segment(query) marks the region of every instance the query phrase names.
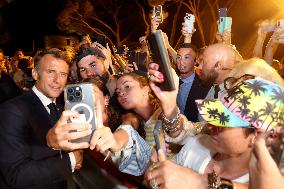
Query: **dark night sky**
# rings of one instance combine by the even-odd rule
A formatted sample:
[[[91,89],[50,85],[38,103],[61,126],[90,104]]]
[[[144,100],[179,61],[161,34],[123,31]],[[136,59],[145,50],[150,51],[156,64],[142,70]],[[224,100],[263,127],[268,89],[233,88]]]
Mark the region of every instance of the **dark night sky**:
[[[14,52],[15,48],[20,48],[27,52],[31,52],[34,39],[36,47],[44,45],[42,39],[45,34],[55,34],[60,33],[56,26],[56,17],[58,13],[63,7],[63,0],[15,0],[1,8],[1,14],[5,23],[6,30],[10,32],[12,39],[8,44],[2,45],[2,47],[8,55]],[[270,19],[275,17],[280,18],[284,18],[284,0],[235,0],[235,6],[229,11],[229,15],[233,17],[233,42],[243,54],[250,50],[254,43],[256,35],[256,28],[257,30],[256,22],[266,18]],[[243,44],[247,44],[250,43],[249,47]]]
[[[59,11],[63,6],[62,1],[58,0],[15,0],[2,8],[2,14],[6,29],[11,34],[12,40],[7,44],[3,48],[8,52],[12,51],[16,48],[20,48],[28,52],[32,50],[33,39],[37,45],[42,46],[42,39],[45,34],[54,34],[59,32],[56,26],[56,17]]]

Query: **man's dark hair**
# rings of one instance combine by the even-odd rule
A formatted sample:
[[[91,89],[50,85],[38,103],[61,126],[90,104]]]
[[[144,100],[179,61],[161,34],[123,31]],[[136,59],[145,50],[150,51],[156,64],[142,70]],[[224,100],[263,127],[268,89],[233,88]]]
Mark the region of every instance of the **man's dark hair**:
[[[39,68],[39,67],[41,60],[43,56],[49,54],[56,58],[61,59],[67,62],[67,64],[68,62],[69,64],[68,59],[64,52],[56,48],[53,48],[49,49],[45,49],[37,52],[35,56],[34,57],[34,67],[37,71]]]
[[[73,61],[75,61],[77,63],[83,58],[89,55],[94,55],[98,57],[99,58],[106,59],[105,55],[98,49],[93,47],[84,47],[80,48],[78,52],[76,54]]]
[[[194,45],[190,43],[184,43],[180,45],[179,49],[182,48],[189,48],[193,50],[197,55],[198,51],[198,48]]]

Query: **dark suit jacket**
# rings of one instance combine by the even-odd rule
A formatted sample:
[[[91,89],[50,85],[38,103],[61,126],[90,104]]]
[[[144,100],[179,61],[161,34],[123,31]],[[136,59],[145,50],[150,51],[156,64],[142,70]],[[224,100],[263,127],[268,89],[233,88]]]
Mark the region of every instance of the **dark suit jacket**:
[[[191,89],[190,89],[186,103],[185,110],[185,115],[189,121],[198,122],[198,110],[196,105],[195,100],[200,99],[204,99],[210,89],[210,87],[205,87],[201,85],[201,81],[197,73],[195,76]]]
[[[0,79],[0,103],[4,102],[5,101],[15,97],[22,94],[22,92],[21,90],[16,84],[10,76],[5,73],[0,73],[1,74]]]
[[[59,151],[56,151],[49,148],[46,143],[46,135],[49,129],[54,125],[51,121],[48,113],[40,100],[32,90],[25,94],[8,101],[0,105],[0,172],[0,188],[3,189],[8,188],[51,189],[61,189],[66,187],[66,180],[71,174],[71,164],[67,153],[62,152],[62,160]]]

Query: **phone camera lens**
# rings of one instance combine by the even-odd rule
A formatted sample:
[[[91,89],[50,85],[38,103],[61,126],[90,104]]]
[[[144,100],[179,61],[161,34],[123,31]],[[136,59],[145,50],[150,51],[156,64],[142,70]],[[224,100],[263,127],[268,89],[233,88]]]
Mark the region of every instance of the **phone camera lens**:
[[[75,99],[76,98],[72,95],[69,95],[68,97],[68,101],[73,102]]]
[[[74,89],[73,88],[69,88],[68,87],[67,92],[70,94],[74,93]]]
[[[81,91],[76,91],[75,93],[75,97],[81,97]]]

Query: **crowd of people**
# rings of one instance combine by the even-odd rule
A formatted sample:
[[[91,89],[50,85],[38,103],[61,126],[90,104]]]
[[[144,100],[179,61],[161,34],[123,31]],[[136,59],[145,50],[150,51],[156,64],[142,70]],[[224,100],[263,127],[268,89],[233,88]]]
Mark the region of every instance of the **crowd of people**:
[[[244,60],[231,41],[231,31],[218,32],[216,36],[217,43],[198,49],[191,41],[195,30],[188,31],[185,24],[181,24],[184,41],[176,50],[169,44],[167,35],[163,32],[163,43],[168,52],[171,63],[171,74],[175,87],[174,91],[161,90],[160,86],[169,76],[161,71],[162,62],[152,62],[147,43],[148,36],[144,36],[139,39],[141,46],[131,52],[125,47],[122,54],[116,49],[96,42],[84,41],[74,48],[61,50],[55,48],[39,50],[33,58],[24,56],[23,51],[17,51],[12,59],[7,59],[1,49],[0,54],[0,66],[1,70],[0,85],[0,188],[109,188],[179,188],[238,189],[242,188],[261,189],[268,188],[279,189],[284,187],[284,168],[283,164],[284,132],[284,68],[283,59],[279,61],[272,59],[278,45],[284,43],[284,28],[273,23],[264,22],[260,25],[253,57]],[[79,118],[82,112],[64,109],[64,102],[68,99],[62,94],[67,84],[83,84],[91,83],[93,88],[96,126],[86,122],[70,122],[75,118]],[[154,17],[151,21],[151,33],[157,33],[161,17]],[[268,31],[273,33],[262,57],[262,49]],[[85,136],[90,136],[90,141],[73,142]],[[112,167],[106,171],[102,171],[106,163]],[[100,180],[106,180],[106,184],[99,185]],[[125,179],[120,179],[119,174],[125,174]],[[158,127],[159,136],[154,134]],[[115,168],[118,174],[113,174]],[[131,182],[130,186],[124,182]]]

